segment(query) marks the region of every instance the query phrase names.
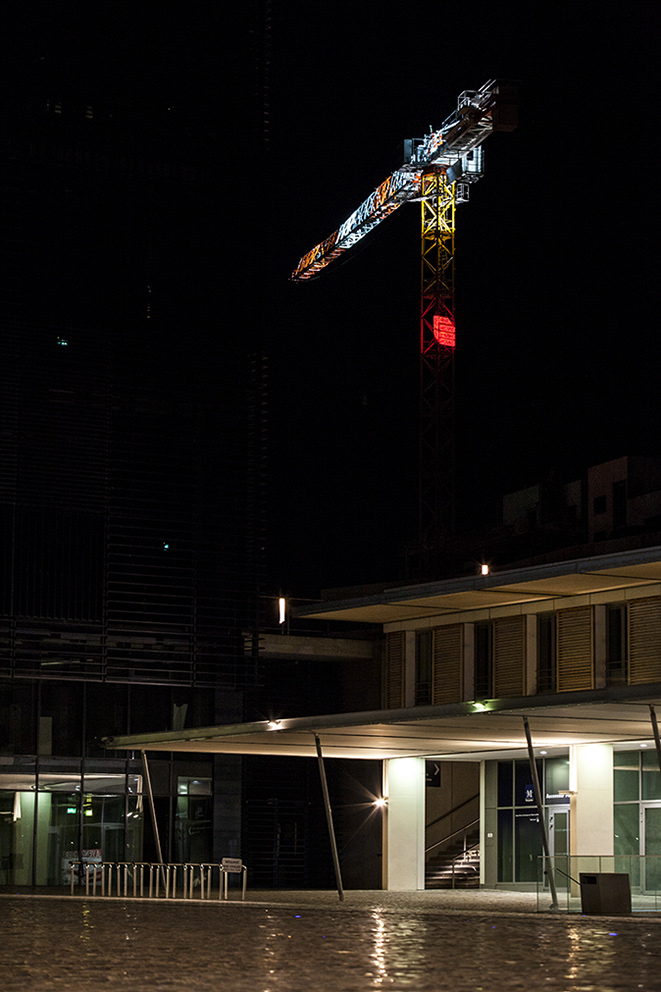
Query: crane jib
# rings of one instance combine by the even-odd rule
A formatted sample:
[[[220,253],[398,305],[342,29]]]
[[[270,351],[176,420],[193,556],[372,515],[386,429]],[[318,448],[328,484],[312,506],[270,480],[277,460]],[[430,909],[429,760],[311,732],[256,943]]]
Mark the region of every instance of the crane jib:
[[[403,172],[397,171],[387,178],[339,228],[302,258],[292,278],[297,281],[311,278],[343,252],[350,248],[403,203],[418,196],[420,188],[420,174],[413,172]]]
[[[431,169],[443,169],[451,182],[473,183],[482,176],[481,144],[493,130],[513,130],[516,126],[517,84],[490,81],[476,91],[465,91],[459,96],[457,109],[443,124],[441,128],[422,139],[410,139],[405,142],[405,162],[394,172],[327,238],[302,257],[292,276],[292,281],[304,281],[314,277],[340,255],[354,245],[405,202],[419,199],[422,175]]]

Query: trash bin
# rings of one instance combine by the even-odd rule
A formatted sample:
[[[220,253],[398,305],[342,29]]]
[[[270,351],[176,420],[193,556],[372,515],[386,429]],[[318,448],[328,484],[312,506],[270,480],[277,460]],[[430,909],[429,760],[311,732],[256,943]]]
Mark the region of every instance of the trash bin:
[[[580,884],[582,913],[588,915],[622,915],[631,913],[631,896],[629,875],[625,873],[580,873]]]

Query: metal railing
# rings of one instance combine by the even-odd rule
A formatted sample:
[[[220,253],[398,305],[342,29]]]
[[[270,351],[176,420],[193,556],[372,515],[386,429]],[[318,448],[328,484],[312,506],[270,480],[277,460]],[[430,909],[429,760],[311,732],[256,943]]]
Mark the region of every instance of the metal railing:
[[[653,913],[661,912],[661,855],[569,855],[565,854],[539,858],[537,888],[538,911],[554,908],[562,912],[582,912],[581,875],[589,874],[626,875],[629,881],[632,912]],[[547,872],[552,872],[557,896],[557,906],[553,907],[548,902],[550,893],[546,879],[545,868]]]
[[[479,793],[476,793],[467,799],[458,804],[454,807],[441,814],[433,820],[427,823],[426,824],[426,829],[428,830],[444,820],[452,817],[461,810],[473,803],[478,802],[480,797]]]
[[[461,852],[460,852],[451,859],[452,872],[451,870],[452,889],[455,889],[455,873],[457,866],[456,862],[466,862],[466,857],[469,852],[477,852],[478,858],[478,867],[477,876],[479,880],[479,854],[480,846],[478,841],[477,843],[467,847]],[[472,868],[472,863],[470,863]]]
[[[425,854],[448,842],[458,836],[463,835],[463,840],[464,850],[468,850],[467,841],[470,831],[480,822],[479,817],[474,819],[460,828],[442,838],[442,839],[425,848]]]
[[[245,899],[247,883],[247,868],[237,859],[225,859],[220,863],[166,863],[126,862],[96,862],[76,861],[71,863],[70,894],[74,895],[84,887],[85,896],[136,898],[192,899],[209,900],[214,898],[227,900],[229,875],[240,873],[242,877],[241,898]]]

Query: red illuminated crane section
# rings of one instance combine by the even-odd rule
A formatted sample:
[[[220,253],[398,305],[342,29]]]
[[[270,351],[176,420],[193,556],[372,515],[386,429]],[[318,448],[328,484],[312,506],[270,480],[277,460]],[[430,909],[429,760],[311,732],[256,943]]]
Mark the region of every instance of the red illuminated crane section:
[[[313,278],[406,202],[421,202],[421,335],[420,358],[420,468],[418,541],[418,577],[430,572],[454,524],[454,363],[455,341],[454,270],[455,205],[467,201],[470,185],[483,176],[483,142],[492,131],[511,131],[517,126],[518,92],[514,83],[492,80],[477,90],[464,91],[459,97],[456,111],[439,128],[421,139],[405,139],[403,163],[327,238],[302,257],[291,278],[297,282]]]

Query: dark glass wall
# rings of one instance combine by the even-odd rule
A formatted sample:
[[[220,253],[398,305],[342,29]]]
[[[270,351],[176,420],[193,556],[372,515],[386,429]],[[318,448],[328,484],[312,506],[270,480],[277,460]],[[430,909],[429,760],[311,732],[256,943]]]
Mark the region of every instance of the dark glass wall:
[[[255,328],[261,328],[259,295],[239,250],[245,216],[238,184],[250,190],[256,136],[252,81],[257,4],[232,20],[233,38],[221,9],[204,3],[179,12],[120,2],[81,17],[66,5],[30,4],[13,16],[7,66],[12,78],[0,124],[0,717],[0,883],[61,884],[73,853],[102,851],[102,857],[152,857],[155,841],[141,790],[143,771],[103,748],[103,736],[212,723],[219,712],[242,717],[242,692],[256,683],[257,612],[262,581],[266,370]],[[241,765],[206,759],[184,769],[169,755],[154,762],[155,798],[166,857],[238,854]],[[237,142],[244,151],[241,171],[230,152]],[[214,821],[225,795],[228,811]]]

